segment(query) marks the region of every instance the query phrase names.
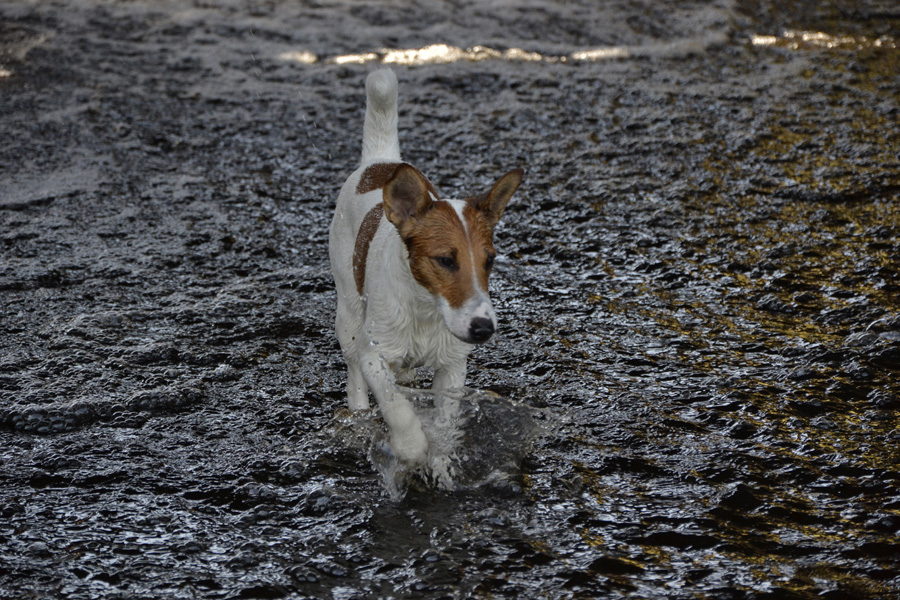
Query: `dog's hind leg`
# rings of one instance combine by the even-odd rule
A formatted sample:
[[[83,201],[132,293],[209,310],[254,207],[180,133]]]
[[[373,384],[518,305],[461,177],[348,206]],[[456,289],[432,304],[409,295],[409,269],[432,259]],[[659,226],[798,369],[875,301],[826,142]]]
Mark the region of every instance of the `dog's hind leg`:
[[[368,395],[368,386],[363,375],[362,370],[358,364],[348,361],[348,374],[347,385],[348,407],[351,411],[368,410],[370,406]]]
[[[369,409],[368,386],[364,378],[360,362],[360,353],[358,349],[362,321],[355,312],[348,309],[345,302],[339,301],[337,309],[336,324],[336,330],[340,345],[348,368],[347,387],[348,409],[355,411]]]

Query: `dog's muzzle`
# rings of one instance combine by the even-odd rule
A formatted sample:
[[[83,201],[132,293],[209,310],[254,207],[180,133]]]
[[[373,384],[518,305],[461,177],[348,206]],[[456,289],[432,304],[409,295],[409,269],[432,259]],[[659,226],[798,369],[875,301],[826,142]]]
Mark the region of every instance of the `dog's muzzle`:
[[[495,328],[492,320],[480,317],[472,320],[469,329],[469,336],[472,342],[478,344],[484,343],[489,340],[495,331]]]

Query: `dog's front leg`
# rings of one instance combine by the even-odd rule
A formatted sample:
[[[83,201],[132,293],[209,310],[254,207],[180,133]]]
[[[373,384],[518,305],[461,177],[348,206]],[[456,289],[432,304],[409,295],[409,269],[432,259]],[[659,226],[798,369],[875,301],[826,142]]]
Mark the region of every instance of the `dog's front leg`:
[[[397,386],[393,372],[382,356],[372,353],[363,356],[361,361],[364,376],[369,388],[374,394],[390,432],[390,444],[395,454],[403,461],[414,464],[423,463],[426,458],[428,443],[420,422],[409,399]]]
[[[436,369],[431,389],[435,392],[435,401],[438,408],[438,422],[443,427],[449,427],[458,422],[460,409],[457,395],[442,393],[447,391],[463,389],[465,382],[466,362],[462,361]]]
[[[441,366],[436,368],[432,384],[432,389],[439,392],[463,387],[465,383],[466,367],[466,362],[464,357],[462,360],[446,365]]]
[[[435,401],[438,408],[438,424],[443,427],[450,427],[458,423],[460,410],[458,397],[453,394],[446,394],[442,392],[462,389],[465,383],[466,362],[462,361],[436,369],[431,389],[435,392]]]
[[[460,401],[460,396],[452,390],[462,389],[465,383],[466,362],[465,358],[436,368],[432,384],[435,406],[437,410],[435,417],[435,426],[444,440],[455,440],[456,445],[460,443],[463,437]],[[455,488],[454,480],[455,470],[453,461],[455,445],[447,449],[448,454],[435,455],[431,457],[429,466],[431,475],[438,486],[444,489],[451,490]]]

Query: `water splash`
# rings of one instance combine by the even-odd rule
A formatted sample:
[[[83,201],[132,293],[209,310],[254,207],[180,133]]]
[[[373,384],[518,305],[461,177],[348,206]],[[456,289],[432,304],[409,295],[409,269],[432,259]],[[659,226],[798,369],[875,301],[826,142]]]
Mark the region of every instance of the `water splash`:
[[[338,412],[332,424],[332,434],[351,449],[366,452],[373,465],[383,478],[386,491],[393,500],[401,500],[410,489],[419,490],[465,491],[488,487],[519,490],[516,480],[522,462],[536,440],[546,432],[546,422],[550,417],[546,412],[489,392],[470,388],[440,393],[419,389],[403,388],[412,401],[429,442],[428,456],[425,464],[413,467],[399,460],[389,445],[387,430],[372,412],[351,412],[345,409]]]

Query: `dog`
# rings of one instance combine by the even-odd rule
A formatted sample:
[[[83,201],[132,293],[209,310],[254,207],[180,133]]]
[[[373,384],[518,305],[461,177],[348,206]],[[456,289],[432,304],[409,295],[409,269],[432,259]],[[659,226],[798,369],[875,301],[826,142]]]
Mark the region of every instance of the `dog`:
[[[329,234],[329,256],[337,293],[336,332],[348,369],[347,382],[348,407],[352,410],[370,409],[368,391],[372,391],[388,429],[391,449],[400,460],[412,464],[425,463],[429,444],[411,402],[397,383],[414,377],[416,367],[425,366],[435,369],[431,388],[439,392],[464,386],[467,358],[474,345],[486,343],[496,331],[496,317],[488,292],[488,280],[495,258],[492,234],[507,204],[521,182],[524,171],[516,168],[498,179],[487,193],[464,200],[444,199],[421,171],[401,159],[398,132],[398,81],[392,69],[380,69],[369,74],[366,81],[366,110],[363,131],[361,163],[341,188]]]

